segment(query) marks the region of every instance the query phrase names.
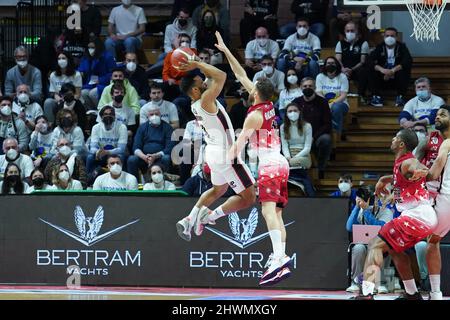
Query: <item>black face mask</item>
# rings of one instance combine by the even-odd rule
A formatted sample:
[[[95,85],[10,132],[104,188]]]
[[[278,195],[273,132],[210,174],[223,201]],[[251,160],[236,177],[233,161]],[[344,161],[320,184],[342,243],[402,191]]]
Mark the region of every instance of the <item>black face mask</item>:
[[[19,182],[20,178],[18,175],[11,175],[6,177],[6,181],[10,184],[17,184]]]
[[[44,178],[40,177],[38,177],[32,180],[33,184],[36,188],[42,188],[44,184]]]
[[[325,70],[328,73],[334,73],[337,69],[338,68],[334,65],[326,65]]]
[[[105,125],[110,126],[114,121],[114,117],[112,116],[105,116],[102,118],[102,122],[103,121]]]
[[[180,26],[185,27],[188,23],[187,19],[179,19],[178,22]]]
[[[114,97],[115,102],[117,103],[121,103],[123,101],[124,97],[123,95],[118,95]]]
[[[308,98],[309,98],[314,95],[315,91],[311,88],[306,88],[302,90],[304,96]]]
[[[73,120],[69,118],[63,118],[61,121],[61,126],[64,128],[72,127],[73,123]]]
[[[74,95],[71,94],[69,95],[64,96],[64,101],[68,104],[72,103],[75,99]]]
[[[210,28],[214,26],[214,18],[210,16],[211,17],[205,17],[204,19],[204,23],[205,27]]]

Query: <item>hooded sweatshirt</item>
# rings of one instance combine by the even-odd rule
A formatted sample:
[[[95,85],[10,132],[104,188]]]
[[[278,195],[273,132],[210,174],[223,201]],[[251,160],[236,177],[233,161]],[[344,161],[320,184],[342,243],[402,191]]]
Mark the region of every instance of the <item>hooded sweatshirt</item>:
[[[197,28],[193,25],[191,17],[188,19],[188,23],[186,27],[182,29],[178,23],[178,18],[176,18],[172,24],[167,25],[165,32],[164,43],[164,52],[167,53],[173,50],[172,44],[178,35],[182,33],[188,34],[191,38],[191,42],[190,47],[192,48],[196,48],[196,42]]]

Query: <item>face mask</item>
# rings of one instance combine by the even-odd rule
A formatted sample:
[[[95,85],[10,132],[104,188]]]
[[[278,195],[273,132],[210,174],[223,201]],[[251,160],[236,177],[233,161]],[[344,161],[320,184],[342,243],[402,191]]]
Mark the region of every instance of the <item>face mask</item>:
[[[41,177],[37,177],[32,180],[33,186],[35,186],[37,188],[42,188],[44,183],[44,179]]]
[[[68,104],[72,103],[75,99],[74,95],[70,94],[66,95],[64,97],[64,102]]]
[[[63,171],[59,173],[58,176],[61,181],[66,182],[69,180],[70,176],[69,172],[67,171]]]
[[[7,106],[3,106],[0,110],[1,113],[5,116],[10,116],[12,111],[11,112],[11,107]]]
[[[21,68],[22,68],[22,69],[27,67],[28,63],[28,61],[26,60],[22,61],[16,61],[17,65]]]
[[[122,0],[122,4],[127,6],[131,4],[131,0]]]
[[[341,192],[344,193],[350,190],[351,186],[350,184],[346,182],[341,182],[343,183],[339,183],[338,187]]]
[[[114,97],[115,102],[120,103],[123,101],[124,97],[123,95],[118,95]]]
[[[159,173],[152,175],[152,181],[155,183],[161,183],[163,180],[163,174]]]
[[[298,81],[298,77],[295,75],[291,75],[287,77],[287,79],[288,83],[292,84],[296,84]]]
[[[22,93],[18,95],[18,101],[23,104],[27,104],[29,102],[29,98],[28,94],[24,93]]]
[[[391,46],[395,44],[396,43],[396,39],[394,37],[390,36],[389,36],[385,38],[384,41],[387,46]]]
[[[308,98],[310,98],[315,93],[313,89],[311,88],[306,88],[302,90],[304,96]]]
[[[293,112],[288,112],[287,115],[288,119],[292,121],[293,122],[297,121],[299,118],[299,112],[297,112],[291,111]]]
[[[353,42],[351,41],[355,40],[356,36],[356,33],[352,32],[347,32],[346,34],[346,38],[348,42]]]
[[[110,170],[109,170],[111,174],[116,175],[120,175],[122,171],[122,167],[118,164],[115,164],[111,166]]]
[[[130,72],[134,72],[136,69],[136,63],[132,62],[128,62],[126,65],[127,70]]]
[[[114,121],[115,120],[113,116],[104,116],[102,119],[103,123],[107,126],[113,125],[112,124]]]
[[[9,149],[6,154],[6,157],[10,160],[16,160],[17,156],[18,158],[18,154],[17,150],[13,149]]]
[[[90,56],[94,56],[95,52],[95,48],[89,48],[88,51],[90,55]]]
[[[48,125],[45,123],[44,123],[40,125],[40,127],[39,131],[42,133],[46,133],[48,128]]]
[[[212,17],[205,17],[204,19],[204,23],[207,28],[209,28],[213,26],[214,24],[214,18]]]
[[[298,35],[302,37],[306,35],[308,33],[308,29],[303,27],[299,28],[297,30]]]
[[[73,123],[72,119],[68,118],[64,118],[61,120],[61,124],[62,128],[67,128],[72,127]]]
[[[417,90],[416,93],[417,97],[421,100],[424,101],[428,99],[430,95],[429,94],[428,90]]]
[[[59,148],[59,153],[65,157],[69,156],[71,153],[71,148],[68,146],[63,146]]]
[[[273,73],[273,67],[271,66],[264,66],[263,69],[262,69],[265,74],[268,75]]]
[[[332,73],[336,72],[337,68],[335,65],[326,65],[325,70],[328,73]]]
[[[149,118],[150,123],[157,126],[160,125],[161,121],[161,120],[160,116],[154,115]]]
[[[58,62],[59,67],[62,68],[66,68],[68,64],[68,60],[66,59],[59,59]]]
[[[188,23],[187,19],[179,19],[178,22],[181,27],[185,27]]]
[[[268,39],[267,38],[263,38],[261,39],[257,39],[257,42],[259,46],[264,46],[268,43]]]
[[[19,182],[20,178],[19,175],[11,175],[6,177],[7,182],[11,184],[15,184]]]
[[[187,48],[191,45],[189,44],[191,43],[184,41],[180,43],[180,47],[185,47]]]

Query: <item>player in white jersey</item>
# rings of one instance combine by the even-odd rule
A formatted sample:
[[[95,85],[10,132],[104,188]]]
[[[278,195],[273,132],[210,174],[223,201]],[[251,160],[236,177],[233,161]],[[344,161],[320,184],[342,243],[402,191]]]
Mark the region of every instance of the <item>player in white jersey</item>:
[[[438,156],[429,171],[427,180],[436,180],[441,176],[441,184],[438,190],[438,194],[435,201],[435,209],[438,220],[438,224],[434,231],[432,236],[428,240],[427,253],[426,255],[431,288],[430,297],[431,300],[442,300],[442,293],[440,289],[441,258],[440,253],[440,241],[450,230],[450,141],[450,107],[445,105],[440,107],[437,113],[435,123],[436,129],[440,131],[445,140],[440,146]]]
[[[198,68],[208,78],[208,84],[204,83],[199,76],[189,75],[183,78],[180,85],[182,91],[190,97],[193,102],[191,108],[199,124],[203,129],[207,145],[205,149],[205,159],[211,170],[211,180],[213,187],[202,194],[198,201],[188,216],[178,221],[176,225],[179,236],[186,241],[190,241],[192,226],[196,235],[202,235],[204,225],[199,219],[203,212],[209,213],[208,207],[224,194],[230,186],[236,194],[228,199],[220,206],[211,212],[211,215],[215,220],[225,215],[248,207],[254,203],[256,199],[254,185],[255,181],[249,169],[240,157],[233,161],[227,161],[226,156],[229,149],[233,144],[235,139],[234,130],[226,110],[216,99],[222,90],[226,79],[225,73],[211,65],[201,62],[196,58],[181,66],[181,70],[188,71]]]

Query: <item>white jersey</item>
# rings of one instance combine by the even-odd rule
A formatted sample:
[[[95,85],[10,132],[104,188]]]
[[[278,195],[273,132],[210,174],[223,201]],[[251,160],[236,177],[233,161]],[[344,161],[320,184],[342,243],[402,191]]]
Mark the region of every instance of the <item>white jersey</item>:
[[[212,114],[204,110],[201,105],[201,98],[191,105],[191,109],[203,131],[206,143],[210,147],[215,147],[227,150],[231,147],[234,142],[235,134],[231,121],[224,107],[216,100],[217,109],[217,113]]]
[[[442,177],[442,180],[441,185],[439,191],[440,194],[450,195],[450,153],[448,153],[447,158],[447,160]]]

